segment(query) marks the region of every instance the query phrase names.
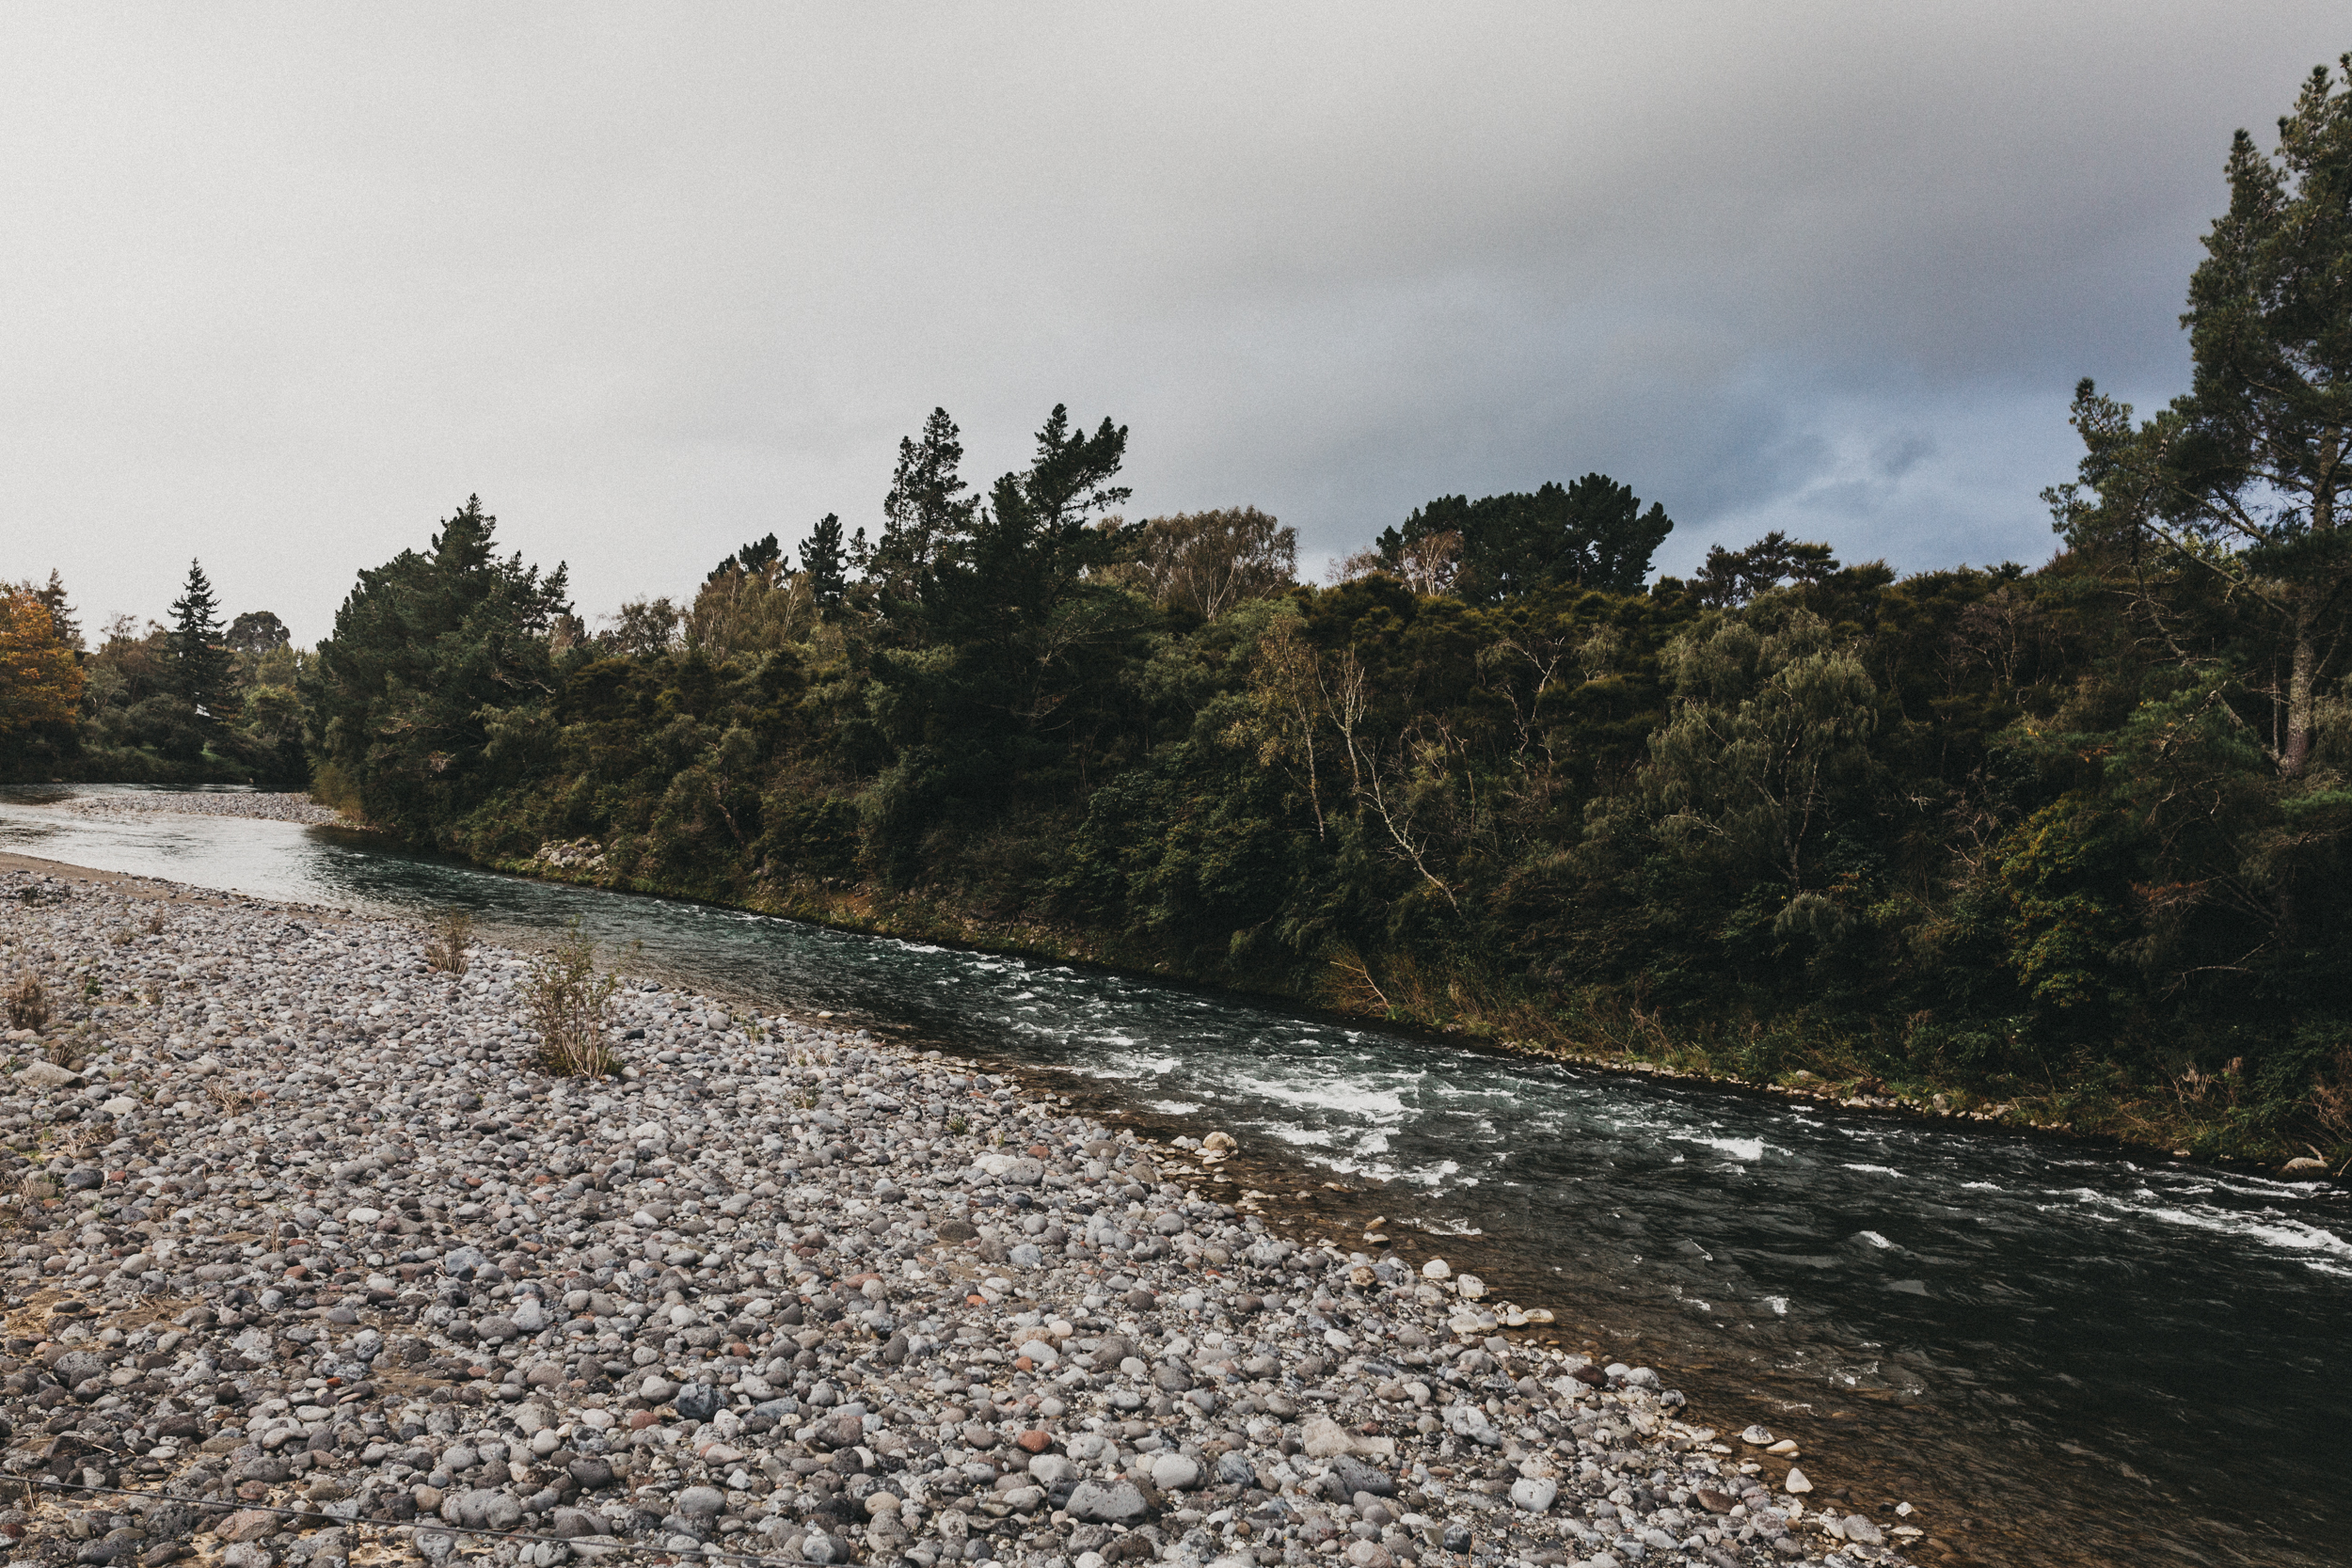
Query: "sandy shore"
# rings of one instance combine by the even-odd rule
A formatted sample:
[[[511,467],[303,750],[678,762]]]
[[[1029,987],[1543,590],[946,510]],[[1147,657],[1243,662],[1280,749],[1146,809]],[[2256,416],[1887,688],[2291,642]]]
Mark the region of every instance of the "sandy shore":
[[[416,927],[121,879],[47,874],[0,865],[0,981],[37,972],[54,1012],[40,1033],[11,1033],[0,1111],[8,1473],[140,1495],[46,1492],[0,1514],[13,1560],[164,1562],[192,1553],[239,1568],[462,1554],[548,1564],[620,1546],[753,1553],[807,1561],[1259,1564],[1888,1562],[1899,1521],[1810,1507],[1801,1458],[1702,1427],[1647,1369],[1590,1363],[1514,1334],[1528,1315],[1440,1266],[1299,1245],[1267,1220],[1176,1184],[1152,1148],[943,1054],[632,980],[615,997],[609,1034],[623,1077],[552,1079],[535,1068],[526,955],[478,943],[462,977],[428,970]],[[532,1544],[455,1528],[560,1537]]]

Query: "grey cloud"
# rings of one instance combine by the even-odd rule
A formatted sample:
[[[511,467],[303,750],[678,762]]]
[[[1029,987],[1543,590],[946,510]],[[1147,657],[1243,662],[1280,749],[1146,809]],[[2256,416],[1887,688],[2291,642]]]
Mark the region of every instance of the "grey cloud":
[[[63,570],[87,608],[160,613],[189,554],[202,554],[232,609],[268,604],[314,639],[351,581],[477,489],[532,559],[570,559],[583,609],[691,586],[718,554],[773,527],[792,536],[827,510],[871,526],[896,444],[937,403],[963,420],[976,480],[1018,463],[1051,404],[1128,422],[1138,513],[1250,500],[1298,525],[1309,555],[1344,552],[1425,498],[1609,470],[1676,514],[1668,569],[1776,525],[1906,567],[2048,552],[2036,491],[2072,467],[2064,399],[2083,372],[2155,402],[2185,372],[2175,317],[2233,127],[2267,127],[2307,70],[2347,43],[2333,8],[2199,5],[1946,8],[1778,6],[873,8],[29,9],[0,16],[0,204],[6,204],[0,574]]]

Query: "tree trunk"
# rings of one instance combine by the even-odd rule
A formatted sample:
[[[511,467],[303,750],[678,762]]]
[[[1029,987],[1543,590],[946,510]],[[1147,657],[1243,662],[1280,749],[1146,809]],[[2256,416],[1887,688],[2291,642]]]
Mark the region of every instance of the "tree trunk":
[[[2277,764],[2282,777],[2297,777],[2308,762],[2314,736],[2315,697],[2318,659],[2313,618],[2305,610],[2296,616],[2294,650],[2286,697],[2285,733]]]

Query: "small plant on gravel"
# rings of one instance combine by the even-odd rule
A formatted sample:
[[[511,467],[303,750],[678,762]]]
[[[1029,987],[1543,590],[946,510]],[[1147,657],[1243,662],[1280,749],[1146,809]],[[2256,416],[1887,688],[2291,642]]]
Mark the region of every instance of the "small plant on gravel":
[[[10,987],[6,995],[6,1010],[11,1028],[37,1030],[46,1027],[50,1015],[47,998],[38,975],[24,974]]]
[[[445,912],[435,923],[424,947],[424,957],[429,969],[454,976],[463,976],[469,969],[467,949],[473,941],[473,919],[469,911],[455,910]]]
[[[85,1024],[69,1033],[53,1037],[46,1044],[45,1054],[49,1061],[71,1071],[80,1072],[94,1053],[94,1044],[88,1024]]]
[[[159,912],[151,914],[144,928],[149,935],[161,935],[167,927],[165,917]]]
[[[618,976],[596,974],[594,945],[575,926],[562,942],[533,961],[524,982],[526,1004],[538,1036],[537,1061],[542,1069],[555,1076],[600,1078],[612,1074],[619,1066],[604,1038],[609,1021],[612,997],[618,987]]]

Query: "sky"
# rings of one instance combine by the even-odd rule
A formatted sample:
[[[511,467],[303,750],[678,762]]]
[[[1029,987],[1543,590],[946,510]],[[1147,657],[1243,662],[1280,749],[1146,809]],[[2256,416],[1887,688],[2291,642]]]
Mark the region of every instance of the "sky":
[[[1049,409],[1129,426],[1130,517],[1251,503],[1297,527],[1307,576],[1438,494],[1487,494],[1603,470],[1677,520],[1656,563],[1673,573],[1775,528],[1903,569],[2047,559],[2055,543],[2038,493],[2074,469],[2065,409],[2079,376],[2150,406],[2186,384],[2179,309],[2238,126],[2268,144],[2307,71],[2352,47],[2341,4],[1727,5],[699,5],[109,6],[83,0],[0,11],[0,578],[62,575],[86,625],[164,615],[197,557],[230,611],[274,610],[304,643],[326,635],[357,572],[426,543],[437,521],[479,493],[507,548],[568,568],[576,605],[592,619],[640,594],[685,594],[736,545],[773,531],[790,542],[825,512],[875,530],[898,443],[940,404],[961,422],[975,486],[1025,463]]]

